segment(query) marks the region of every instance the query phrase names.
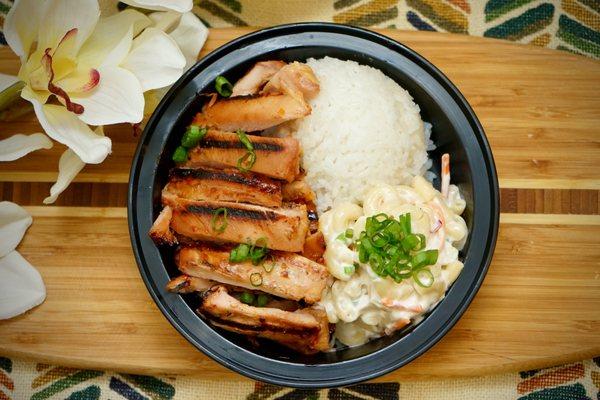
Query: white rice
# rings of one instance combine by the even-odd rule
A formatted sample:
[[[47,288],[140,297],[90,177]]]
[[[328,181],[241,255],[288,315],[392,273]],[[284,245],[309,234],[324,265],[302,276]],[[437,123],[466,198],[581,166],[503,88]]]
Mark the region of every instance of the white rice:
[[[346,201],[360,202],[371,186],[379,182],[395,185],[409,183],[414,175],[423,175],[431,165],[427,155],[431,125],[423,122],[420,116],[419,109],[408,92],[379,70],[353,62],[327,57],[323,59],[310,59],[306,62],[314,71],[320,83],[320,94],[310,102],[313,112],[298,123],[294,136],[300,141],[303,148],[303,165],[307,172],[306,179],[316,194],[318,210],[323,213],[335,203]]]

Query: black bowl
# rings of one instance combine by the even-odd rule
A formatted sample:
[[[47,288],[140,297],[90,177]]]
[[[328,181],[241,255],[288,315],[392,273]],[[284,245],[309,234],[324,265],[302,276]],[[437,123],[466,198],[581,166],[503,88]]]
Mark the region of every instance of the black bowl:
[[[491,259],[497,235],[499,212],[498,182],[491,151],[483,130],[472,109],[454,85],[430,63],[411,49],[382,35],[358,28],[325,23],[305,23],[280,26],[259,31],[237,39],[216,50],[197,63],[174,85],[157,108],[146,127],[138,145],[130,174],[128,209],[130,233],[135,256],[148,290],[163,313],[175,328],[196,347],[226,367],[252,378],[279,385],[298,387],[328,387],[352,384],[379,376],[402,366],[419,356],[436,343],[459,319],[480,287]],[[351,60],[378,68],[409,91],[421,109],[422,119],[433,124],[432,137],[437,147],[430,155],[434,162],[433,172],[439,171],[440,154],[447,152],[451,154],[453,184],[458,184],[468,205],[464,216],[470,231],[469,238],[462,252],[465,268],[444,299],[420,324],[360,346],[305,357],[273,344],[254,347],[243,337],[211,327],[195,313],[194,296],[182,296],[166,292],[165,285],[177,273],[170,250],[156,247],[148,236],[149,228],[160,210],[160,193],[172,164],[170,157],[184,130],[204,100],[197,94],[213,90],[213,82],[218,75],[224,75],[234,83],[255,61],[273,59],[290,61],[325,56]]]

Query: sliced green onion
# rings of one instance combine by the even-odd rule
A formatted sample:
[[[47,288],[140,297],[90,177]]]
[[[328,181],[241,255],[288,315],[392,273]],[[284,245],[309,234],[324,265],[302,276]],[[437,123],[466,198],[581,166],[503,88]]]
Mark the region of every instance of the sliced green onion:
[[[227,216],[227,208],[217,208],[213,213],[211,220],[211,224],[212,230],[218,233],[223,233],[228,225]]]
[[[233,89],[232,85],[226,78],[222,76],[218,76],[215,81],[215,88],[219,95],[223,97],[230,97],[232,93]]]
[[[387,245],[389,241],[386,236],[382,233],[381,232],[377,232],[372,236],[371,241],[373,245],[374,246],[378,248],[382,248]]]
[[[243,292],[240,296],[240,301],[243,303],[250,305],[254,302],[255,298],[254,294],[253,294],[249,292]]]
[[[386,228],[386,232],[387,234],[393,241],[397,241],[401,240],[403,236],[403,232],[401,224],[397,221],[396,220],[392,220],[388,225]]]
[[[263,263],[263,268],[267,273],[271,272],[274,268],[275,266],[275,262],[271,260],[271,261]]]
[[[411,214],[409,213],[405,213],[407,214],[402,215],[400,220],[399,221],[402,227],[403,232],[406,236],[407,235],[411,233]]]
[[[425,235],[421,234],[416,234],[420,241],[420,243],[418,247],[413,250],[418,251],[419,251],[424,249],[426,245],[426,239]]]
[[[232,262],[242,262],[248,259],[248,257],[250,250],[250,245],[246,244],[240,244],[231,251],[229,259]]]
[[[230,253],[229,258],[230,262],[238,263],[246,261],[251,261],[255,265],[260,265],[268,255],[269,251],[267,247],[267,242],[266,238],[259,238],[255,244],[241,244],[234,248]]]
[[[413,234],[408,234],[403,240],[402,238],[401,244],[402,248],[407,252],[413,250],[417,250],[420,245],[420,239],[417,235]]]
[[[257,239],[255,243],[250,250],[250,259],[254,265],[258,265],[263,262],[264,258],[267,256],[268,252],[267,243],[267,239],[264,237],[260,237],[262,238]]]
[[[266,250],[268,242],[266,237],[261,237],[257,239],[255,243],[255,246],[265,248]]]
[[[348,230],[347,228],[344,234],[345,237],[348,238],[353,238],[354,233],[352,228],[351,230],[350,227]]]
[[[237,161],[237,167],[240,171],[244,172],[248,172],[252,167],[256,161],[256,156],[253,145],[247,136],[244,131],[237,129],[236,133],[241,143],[243,144],[247,151],[248,152]]]
[[[240,141],[246,148],[249,152],[255,151],[253,145],[243,130],[237,129],[236,133]]]
[[[413,274],[413,278],[414,280],[419,286],[427,288],[431,287],[434,281],[434,277],[432,273],[429,269],[425,268],[418,271],[417,271]]]
[[[190,125],[187,129],[181,141],[182,146],[189,149],[197,146],[201,139],[205,136],[207,132],[207,128],[201,128],[195,125]]]
[[[388,277],[397,282],[411,278],[420,279],[420,284],[426,285],[432,283],[433,276],[427,266],[437,263],[438,250],[423,250],[426,246],[426,237],[422,234],[412,233],[410,213],[403,214],[397,218],[381,213],[366,218],[365,229],[358,236],[358,240],[354,242],[360,263],[369,264],[374,273],[382,277]],[[337,238],[345,241],[349,237],[354,237],[354,232],[347,230],[343,235],[339,235]],[[344,271],[349,274],[350,268],[345,267]],[[421,273],[422,269],[428,272]]]
[[[256,161],[256,154],[253,152],[247,152],[242,157],[238,159],[236,167],[242,172],[248,172],[252,168]]]
[[[348,266],[345,266],[344,269],[344,273],[347,275],[353,275],[355,271],[355,267],[352,265]]]
[[[269,298],[267,295],[263,294],[259,294],[257,297],[257,301],[256,302],[257,306],[262,307],[263,307],[269,302]]]
[[[425,266],[429,265],[433,265],[437,262],[438,254],[438,250],[428,250],[417,253],[413,256],[411,261],[414,269],[418,269]]]
[[[187,159],[187,150],[186,148],[182,146],[178,146],[175,150],[172,156],[172,160],[176,162],[177,163],[183,163],[188,160]]]
[[[340,233],[336,238],[336,240],[344,241],[345,243],[346,238],[344,233]]]
[[[260,273],[252,273],[250,276],[250,281],[253,286],[261,286],[263,281],[262,276]]]
[[[264,259],[267,254],[267,250],[265,249],[260,248],[256,249],[256,248],[251,252],[250,257],[251,260],[253,265],[260,265]]]

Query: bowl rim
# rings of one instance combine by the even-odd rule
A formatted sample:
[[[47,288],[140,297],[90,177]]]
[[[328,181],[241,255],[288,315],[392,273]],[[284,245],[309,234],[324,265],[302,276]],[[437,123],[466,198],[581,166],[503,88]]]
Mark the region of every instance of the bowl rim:
[[[280,25],[263,29],[249,33],[224,44],[203,57],[179,78],[165,95],[153,113],[140,137],[132,162],[128,187],[127,215],[130,238],[135,259],[146,287],[157,306],[174,328],[199,350],[224,366],[247,377],[278,385],[302,388],[322,388],[344,386],[375,378],[395,370],[409,363],[423,354],[439,341],[456,323],[462,316],[479,290],[488,270],[495,248],[499,226],[499,188],[496,168],[490,146],[482,126],[468,102],[456,87],[441,71],[425,58],[407,46],[382,34],[367,29],[345,25],[325,22],[307,22]],[[210,344],[201,342],[183,327],[175,314],[166,307],[161,296],[155,289],[142,253],[142,246],[139,241],[138,220],[136,209],[139,172],[142,162],[145,145],[155,125],[160,119],[172,96],[188,83],[189,79],[200,73],[205,65],[209,65],[223,56],[245,44],[255,43],[277,36],[310,32],[320,33],[327,32],[358,37],[384,46],[401,54],[425,70],[441,85],[457,104],[474,132],[486,167],[490,193],[490,216],[488,237],[476,278],[469,287],[469,291],[456,306],[444,325],[437,330],[428,340],[407,356],[383,367],[365,371],[361,374],[308,381],[288,373],[285,377],[249,367],[230,358],[231,354],[227,356],[213,351]],[[240,351],[265,362],[270,362],[293,365],[294,372],[298,373],[297,368],[330,369],[349,363],[365,362],[366,358],[384,351],[392,345],[389,345],[375,352],[346,361],[315,365],[301,364],[269,359],[236,346],[232,351]],[[225,340],[220,334],[215,333],[216,339]]]

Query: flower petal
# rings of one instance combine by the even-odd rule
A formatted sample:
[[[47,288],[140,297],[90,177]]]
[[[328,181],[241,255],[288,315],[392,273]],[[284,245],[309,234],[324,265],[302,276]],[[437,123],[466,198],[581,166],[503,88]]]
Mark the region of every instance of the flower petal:
[[[43,8],[41,22],[44,21],[38,33],[38,48],[44,49],[49,48],[55,48],[67,32],[75,28],[77,29],[77,36],[74,48],[75,54],[91,34],[98,21],[100,14],[99,6],[97,0],[46,0],[46,2],[37,6]]]
[[[47,104],[43,105],[36,101],[32,101],[37,118],[47,134],[52,138],[57,141],[64,144],[70,148],[86,163],[96,164],[102,162],[111,151],[111,140],[106,137],[101,137],[96,134],[74,114],[66,110],[63,106]]]
[[[97,69],[91,68],[86,69],[78,68],[65,78],[57,82],[56,85],[68,93],[88,92],[95,88],[99,83],[100,75]]]
[[[41,8],[39,0],[16,0],[6,16],[3,29],[4,36],[8,44],[15,53],[24,61],[27,57],[33,43],[37,39]]]
[[[123,68],[111,66],[99,68],[100,82],[93,90],[85,94],[75,93],[71,96],[72,101],[84,107],[84,112],[78,116],[81,121],[91,125],[106,125],[125,122],[130,123],[137,123],[142,120],[144,107],[143,89],[139,81],[133,73]]]
[[[153,21],[153,27],[161,30],[167,33],[171,32],[179,23],[181,18],[182,14],[177,12],[171,11],[159,11],[149,14],[148,17]]]
[[[147,28],[139,37],[134,40],[132,50],[122,64],[123,67],[133,72],[140,82],[144,91],[167,86],[173,83],[182,75],[186,62],[185,57],[179,49],[176,42],[165,33],[155,28]]]
[[[150,25],[150,19],[143,14],[133,9],[128,9],[109,17],[101,18],[92,34],[82,47],[78,55],[78,59],[79,65],[96,68],[102,65],[118,65],[125,57],[130,50],[133,37],[137,36],[143,29]]]
[[[20,79],[16,76],[0,73],[0,92],[4,91],[5,90],[16,83],[20,81]]]
[[[0,161],[12,161],[20,158],[31,152],[41,149],[48,149],[52,148],[53,144],[51,140],[47,136],[42,133],[37,133],[26,136],[22,134],[16,134],[6,139],[0,141]]]
[[[38,91],[33,89],[29,86],[25,86],[21,92],[21,97],[24,99],[29,101],[33,103],[37,102],[41,104],[45,104],[51,94],[48,90],[42,91]]]
[[[0,204],[0,257],[3,257],[14,250],[18,245],[22,239],[26,231],[32,222],[32,218],[25,209],[14,203],[6,201],[2,201]]]
[[[46,291],[44,283],[40,274],[33,266],[16,251],[13,251],[0,259],[0,320],[15,317],[40,304],[46,299]]]
[[[193,4],[193,0],[122,0],[122,2],[133,6],[153,10],[165,11],[168,10],[177,11],[175,12],[183,13],[191,11]]]
[[[83,168],[85,164],[72,149],[67,149],[61,156],[59,162],[59,170],[57,180],[50,190],[50,196],[46,197],[43,201],[44,204],[50,204],[55,202],[58,197],[69,185],[76,176]]]
[[[186,59],[186,63],[185,70],[189,69],[197,61],[199,53],[207,39],[208,35],[208,30],[204,24],[193,13],[189,12],[182,15],[179,25],[171,32],[169,32],[169,36],[175,40]]]

